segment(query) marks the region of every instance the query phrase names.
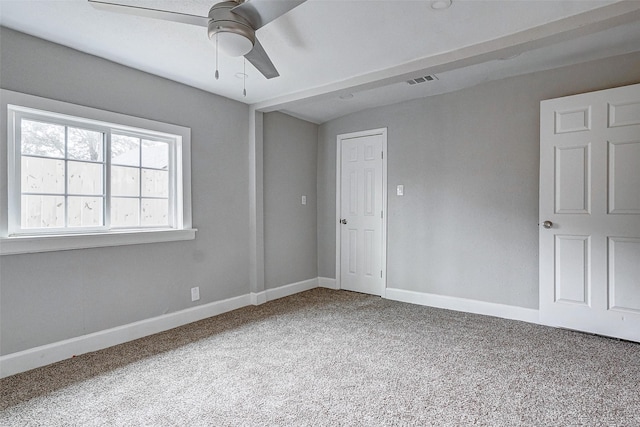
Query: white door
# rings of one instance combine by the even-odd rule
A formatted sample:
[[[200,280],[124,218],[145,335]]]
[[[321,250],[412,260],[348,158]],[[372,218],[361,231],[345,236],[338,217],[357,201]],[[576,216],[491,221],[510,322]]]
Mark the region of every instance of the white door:
[[[338,136],[338,162],[339,168],[338,191],[338,211],[339,221],[337,235],[339,244],[338,251],[338,271],[341,289],[349,290],[383,296],[385,285],[383,268],[384,248],[384,200],[383,155],[386,145],[386,129]]]
[[[541,103],[540,194],[540,319],[544,324],[578,330],[640,342],[640,85],[629,86],[545,101]]]

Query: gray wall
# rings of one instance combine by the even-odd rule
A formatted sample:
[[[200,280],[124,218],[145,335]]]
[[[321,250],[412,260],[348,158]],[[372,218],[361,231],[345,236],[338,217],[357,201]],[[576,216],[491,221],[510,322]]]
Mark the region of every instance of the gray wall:
[[[538,226],[539,122],[539,104],[541,100],[640,82],[640,53],[491,82],[456,92],[364,111],[325,123],[319,127],[318,164],[318,249],[319,276],[335,278],[335,216],[336,138],[338,134],[384,127],[388,127],[388,287],[445,295],[531,308],[538,307]],[[405,197],[395,196],[397,184],[405,184]]]
[[[316,126],[278,113],[264,115],[264,180],[265,280],[267,289],[315,277],[335,277],[335,142],[337,134],[381,127],[389,128],[389,192],[388,286],[537,308],[538,111],[539,100],[639,82],[640,53],[623,57],[489,83],[449,94],[366,111]],[[0,30],[0,88],[191,127],[193,224],[199,230],[195,241],[163,243],[0,257],[0,351],[3,355],[235,296],[249,293],[249,187],[248,140],[249,109],[246,105],[138,71],[4,28]],[[192,304],[189,289],[200,285],[201,300]],[[5,159],[0,159],[0,186],[6,186]],[[405,184],[405,197],[394,196],[396,184]],[[307,207],[299,203],[303,193],[308,197]]]
[[[318,126],[314,124],[278,112],[265,114],[263,124],[264,146],[264,217],[265,259],[265,289],[273,288],[317,277],[317,212],[316,199]],[[301,205],[301,195],[307,195],[307,205]]]
[[[193,224],[199,231],[193,241],[7,256],[0,256],[0,354],[6,354],[235,296],[249,293],[248,126],[249,108],[243,104],[141,72],[73,50],[3,28],[0,33],[0,86],[6,89],[189,127],[192,131],[192,172]],[[191,303],[189,288],[200,285],[201,301]],[[4,160],[0,166],[2,185],[7,186]]]

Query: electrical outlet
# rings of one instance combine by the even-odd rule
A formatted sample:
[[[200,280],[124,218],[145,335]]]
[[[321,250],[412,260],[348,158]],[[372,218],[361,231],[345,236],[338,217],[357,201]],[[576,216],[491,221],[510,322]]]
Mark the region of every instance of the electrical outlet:
[[[191,288],[191,299],[192,301],[196,301],[200,299],[199,288],[200,287],[195,287]]]
[[[301,203],[302,205],[306,205],[307,203],[307,197],[308,196],[305,195],[301,196]]]

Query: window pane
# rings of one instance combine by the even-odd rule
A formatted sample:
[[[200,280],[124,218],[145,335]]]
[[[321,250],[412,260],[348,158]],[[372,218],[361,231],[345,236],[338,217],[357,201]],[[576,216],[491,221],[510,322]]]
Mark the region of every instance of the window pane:
[[[140,142],[139,138],[115,134],[112,134],[111,143],[111,154],[112,164],[135,166],[140,166]]]
[[[104,225],[103,220],[103,214],[104,210],[102,197],[68,197],[68,227],[94,227]]]
[[[168,171],[163,171],[151,170],[147,169],[142,169],[142,197],[168,197]]]
[[[68,130],[68,158],[73,159],[90,161],[103,162],[103,133],[84,129],[70,127]]]
[[[169,146],[167,143],[163,142],[147,140],[142,140],[142,167],[167,170],[169,165]]]
[[[114,227],[132,227],[139,226],[139,199],[135,198],[117,198],[115,197],[111,199],[111,225]]]
[[[68,194],[94,195],[103,195],[103,165],[100,164],[70,161],[68,163]]]
[[[64,183],[65,177],[64,160],[48,159],[22,156],[21,161],[21,193],[45,193],[64,194],[65,185]]]
[[[21,204],[21,228],[25,229],[32,228],[60,228],[64,227],[64,196],[49,196],[27,195],[22,197]]]
[[[65,126],[22,119],[21,122],[21,153],[43,156],[61,158],[65,158]]]
[[[168,217],[168,200],[164,199],[142,199],[142,226],[169,226]]]
[[[113,196],[139,196],[139,174],[140,169],[137,168],[113,166],[111,169],[111,192]]]

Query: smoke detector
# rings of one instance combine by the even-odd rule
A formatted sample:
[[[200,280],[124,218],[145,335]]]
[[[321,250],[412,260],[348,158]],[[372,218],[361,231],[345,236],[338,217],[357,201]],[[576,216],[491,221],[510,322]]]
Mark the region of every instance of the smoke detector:
[[[452,3],[452,0],[433,0],[431,3],[431,8],[435,10],[444,10],[450,7]]]

